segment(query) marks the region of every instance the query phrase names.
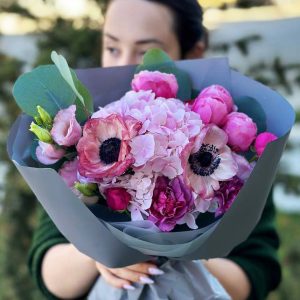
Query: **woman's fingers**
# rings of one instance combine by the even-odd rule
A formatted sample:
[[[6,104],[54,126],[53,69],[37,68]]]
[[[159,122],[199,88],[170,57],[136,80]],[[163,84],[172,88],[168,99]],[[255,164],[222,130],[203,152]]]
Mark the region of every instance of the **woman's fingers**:
[[[139,283],[150,284],[154,283],[155,282],[144,273],[133,271],[127,267],[125,268],[110,269],[110,270],[112,273],[120,278],[127,280],[131,282]]]
[[[141,263],[133,265],[126,267],[129,269],[133,271],[140,272],[138,273],[143,273],[149,275],[160,275],[164,273],[162,270],[158,269],[156,265],[155,264],[147,263]]]
[[[123,278],[119,278],[119,277],[114,275],[110,270],[102,267],[100,267],[99,271],[101,275],[106,281],[108,283],[113,286],[117,288],[134,289],[134,287],[132,286],[130,281]]]

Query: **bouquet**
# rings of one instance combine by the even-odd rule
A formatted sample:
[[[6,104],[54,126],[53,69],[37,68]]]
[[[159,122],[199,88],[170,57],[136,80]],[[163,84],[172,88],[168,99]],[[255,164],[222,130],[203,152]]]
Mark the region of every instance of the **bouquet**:
[[[14,97],[25,114],[20,116],[12,128],[8,142],[8,151],[11,158],[61,232],[82,252],[110,267],[119,267],[147,260],[152,256],[166,257],[178,260],[187,260],[224,256],[247,237],[259,219],[276,172],[276,168],[294,120],[294,112],[288,103],[276,93],[230,69],[225,59],[218,59],[174,62],[161,50],[154,49],[145,54],[143,63],[137,67],[80,70],[74,71],[69,68],[65,59],[53,52],[52,59],[55,65],[40,67],[20,77],[14,86]]]

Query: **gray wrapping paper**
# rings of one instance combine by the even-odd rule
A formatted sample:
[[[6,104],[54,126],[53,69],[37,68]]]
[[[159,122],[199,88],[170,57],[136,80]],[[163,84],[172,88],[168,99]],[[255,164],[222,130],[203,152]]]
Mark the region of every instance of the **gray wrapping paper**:
[[[279,138],[267,146],[265,151],[257,163],[250,177],[242,189],[229,211],[220,219],[206,228],[201,228],[195,231],[161,233],[154,233],[145,228],[133,227],[133,222],[127,223],[116,223],[103,212],[98,214],[94,213],[76,197],[54,170],[47,168],[37,168],[37,163],[32,160],[29,151],[33,136],[28,130],[30,118],[23,115],[19,117],[12,128],[8,141],[8,152],[10,157],[62,234],[82,252],[109,267],[120,267],[148,260],[153,256],[162,256],[171,258],[175,260],[190,260],[203,258],[224,257],[236,246],[247,238],[259,220],[275,175],[278,163],[295,118],[293,109],[280,95],[268,88],[230,69],[226,59],[209,59],[201,60],[176,62],[178,66],[189,73],[192,79],[194,88],[201,89],[212,84],[220,84],[224,86],[230,91],[234,98],[244,96],[254,97],[261,105],[267,114],[267,130],[276,134]],[[77,71],[79,79],[86,85],[93,97],[96,106],[103,106],[112,101],[118,100],[129,89],[135,66],[103,69],[86,69]]]
[[[137,300],[141,299],[146,300],[180,300],[184,299],[191,300],[230,300],[231,298],[219,282],[203,265],[201,261],[168,261],[159,268],[166,273],[160,276],[153,276],[154,284],[149,285],[135,284],[135,290],[131,291],[115,288],[108,284],[103,278],[99,277],[91,291],[88,297],[88,300]]]

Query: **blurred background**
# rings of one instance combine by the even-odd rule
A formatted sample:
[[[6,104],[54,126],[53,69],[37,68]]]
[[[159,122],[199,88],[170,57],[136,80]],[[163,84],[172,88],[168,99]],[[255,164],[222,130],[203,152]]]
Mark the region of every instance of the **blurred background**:
[[[20,177],[17,171],[7,158],[6,149],[6,139],[8,131],[19,112],[12,98],[11,91],[13,83],[20,74],[40,64],[50,63],[50,51],[55,50],[64,55],[73,68],[95,67],[99,65],[101,44],[100,35],[104,19],[103,14],[106,1],[96,0],[0,0],[0,299],[29,300],[43,299],[31,281],[27,270],[26,257],[36,220],[35,216],[39,204]],[[204,0],[200,2],[205,11],[204,22],[210,33],[210,48],[206,57],[219,56],[228,56],[232,67],[264,83],[280,92],[290,102],[297,112],[297,122],[293,129],[285,152],[280,165],[275,185],[275,203],[278,209],[277,224],[282,242],[280,257],[283,267],[283,280],[279,289],[270,295],[269,300],[285,299],[300,300],[300,287],[299,283],[300,271],[300,33],[300,0]]]

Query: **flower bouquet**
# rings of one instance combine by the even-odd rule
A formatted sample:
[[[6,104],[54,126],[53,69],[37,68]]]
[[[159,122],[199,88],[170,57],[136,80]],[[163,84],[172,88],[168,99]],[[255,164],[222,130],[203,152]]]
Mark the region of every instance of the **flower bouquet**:
[[[278,162],[294,120],[294,112],[288,103],[274,91],[229,69],[226,59],[216,59],[174,62],[161,50],[154,49],[147,52],[141,66],[101,69],[71,70],[64,58],[53,52],[52,59],[55,65],[40,67],[20,77],[14,86],[14,95],[17,102],[26,115],[21,115],[13,126],[8,141],[8,150],[10,157],[58,228],[79,250],[98,261],[110,267],[120,267],[147,260],[154,256],[185,260],[226,256],[233,248],[247,238],[259,219],[274,178]]]

